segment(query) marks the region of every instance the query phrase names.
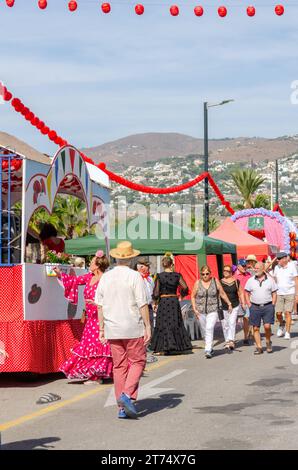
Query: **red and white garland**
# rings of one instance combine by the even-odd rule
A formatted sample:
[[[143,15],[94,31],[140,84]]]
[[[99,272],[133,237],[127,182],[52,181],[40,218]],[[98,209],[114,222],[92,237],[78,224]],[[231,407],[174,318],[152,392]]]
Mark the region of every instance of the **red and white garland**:
[[[218,15],[223,18],[227,16],[228,10],[226,6],[218,6],[217,11]],[[70,12],[75,12],[78,8],[78,2],[74,0],[70,0],[68,3],[68,8]],[[195,15],[199,17],[203,16],[204,12],[204,7],[199,5],[195,6],[193,10]],[[112,9],[111,4],[106,2],[107,3],[101,3],[101,9],[104,14],[110,13]],[[143,15],[145,11],[145,8],[143,4],[138,4],[134,6],[135,13],[138,15]],[[179,6],[173,4],[169,9],[170,14],[173,16],[178,16],[180,12]],[[274,7],[274,11],[276,15],[281,16],[283,15],[285,10],[283,5],[279,4]],[[256,12],[256,8],[253,6],[247,6],[246,9],[246,14],[250,17],[255,16]],[[38,0],[37,5],[41,10],[45,10],[48,5],[48,0]],[[7,6],[11,8],[15,5],[15,0],[6,0]]]

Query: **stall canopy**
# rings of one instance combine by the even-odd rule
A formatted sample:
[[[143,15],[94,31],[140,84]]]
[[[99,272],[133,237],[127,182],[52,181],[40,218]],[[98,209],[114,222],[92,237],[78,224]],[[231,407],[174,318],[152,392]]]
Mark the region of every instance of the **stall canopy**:
[[[230,218],[226,218],[224,222],[214,231],[210,235],[211,237],[219,239],[223,241],[228,241],[236,245],[237,249],[237,254],[238,258],[243,258],[250,254],[255,254],[259,258],[266,257],[271,254],[271,250],[270,245],[240,229]]]
[[[161,255],[168,251],[175,255],[184,254],[210,255],[208,254],[220,255],[228,253],[232,254],[236,254],[236,246],[232,243],[223,240],[219,240],[212,237],[207,237],[199,236],[196,232],[196,239],[194,243],[194,234],[191,230],[181,229],[178,226],[168,222],[145,217],[138,217],[130,221],[121,224],[114,230],[115,236],[110,237],[110,247],[114,248],[120,240],[130,240],[135,248],[140,251],[143,255]],[[99,238],[93,234],[88,236],[66,241],[66,252],[70,254],[79,255],[92,255],[99,249],[105,250],[105,243],[103,238]]]

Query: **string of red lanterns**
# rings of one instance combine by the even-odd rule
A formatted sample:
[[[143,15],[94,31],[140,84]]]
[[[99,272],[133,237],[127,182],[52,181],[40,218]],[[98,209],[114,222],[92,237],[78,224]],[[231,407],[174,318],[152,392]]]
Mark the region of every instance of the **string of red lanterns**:
[[[137,191],[152,194],[169,194],[179,192],[191,188],[203,180],[207,177],[212,188],[223,206],[233,215],[234,211],[231,207],[229,202],[225,200],[223,195],[214,181],[210,174],[206,172],[198,176],[192,180],[180,185],[166,188],[159,188],[137,184],[126,179],[108,170],[103,162],[96,165],[94,161],[82,152],[81,155],[85,162],[95,165],[105,173],[111,180],[128,188]],[[16,112],[20,113],[24,118],[40,131],[43,135],[47,135],[49,139],[60,147],[62,147],[68,144],[68,141],[59,136],[57,132],[49,127],[27,107],[22,102],[19,98],[13,96],[11,92],[4,86],[2,90],[3,97],[5,101],[9,102]],[[19,169],[21,165],[21,161],[15,160],[14,169]],[[7,169],[8,162],[4,161],[2,163],[2,168]]]
[[[78,2],[74,0],[70,0],[68,3],[68,8],[70,12],[75,12],[78,8]],[[218,6],[217,11],[218,15],[223,18],[227,16],[228,12],[227,8],[224,6]],[[279,4],[274,7],[275,14],[278,16],[283,16],[285,9],[283,5]],[[144,14],[145,8],[143,4],[137,4],[134,8],[136,14],[140,16]],[[107,14],[111,12],[111,3],[101,3],[101,9],[103,13]],[[172,5],[169,10],[170,14],[173,16],[178,16],[180,13],[179,6],[175,5]],[[199,17],[203,16],[204,12],[204,8],[201,6],[195,6],[194,9],[194,14]],[[256,8],[253,6],[249,6],[246,8],[246,12],[249,17],[255,16],[256,12]],[[41,10],[45,10],[47,8],[48,4],[47,0],[38,0],[38,6]],[[6,5],[11,8],[15,5],[15,0],[6,0]]]

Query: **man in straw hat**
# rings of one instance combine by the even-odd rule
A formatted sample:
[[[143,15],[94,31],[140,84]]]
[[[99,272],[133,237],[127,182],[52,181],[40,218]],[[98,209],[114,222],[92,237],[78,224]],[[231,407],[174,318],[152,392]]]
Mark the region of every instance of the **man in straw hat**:
[[[146,347],[151,338],[148,304],[144,282],[140,274],[136,271],[130,268],[132,260],[141,253],[133,249],[132,244],[127,241],[119,242],[116,248],[111,250],[110,255],[117,260],[117,267],[103,274],[96,292],[95,301],[99,307],[100,341],[104,343],[109,340],[114,366],[113,373],[116,399],[119,406],[118,418],[137,418],[137,412],[133,402],[137,397],[139,384],[146,362]]]

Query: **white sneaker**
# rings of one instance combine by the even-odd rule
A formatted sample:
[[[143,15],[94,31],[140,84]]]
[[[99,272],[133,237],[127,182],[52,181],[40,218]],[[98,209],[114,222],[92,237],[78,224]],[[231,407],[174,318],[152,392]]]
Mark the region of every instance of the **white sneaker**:
[[[284,339],[288,340],[291,339],[291,336],[289,332],[286,332],[284,338]]]
[[[279,327],[277,331],[277,337],[281,337],[285,335],[285,328],[283,327]]]

